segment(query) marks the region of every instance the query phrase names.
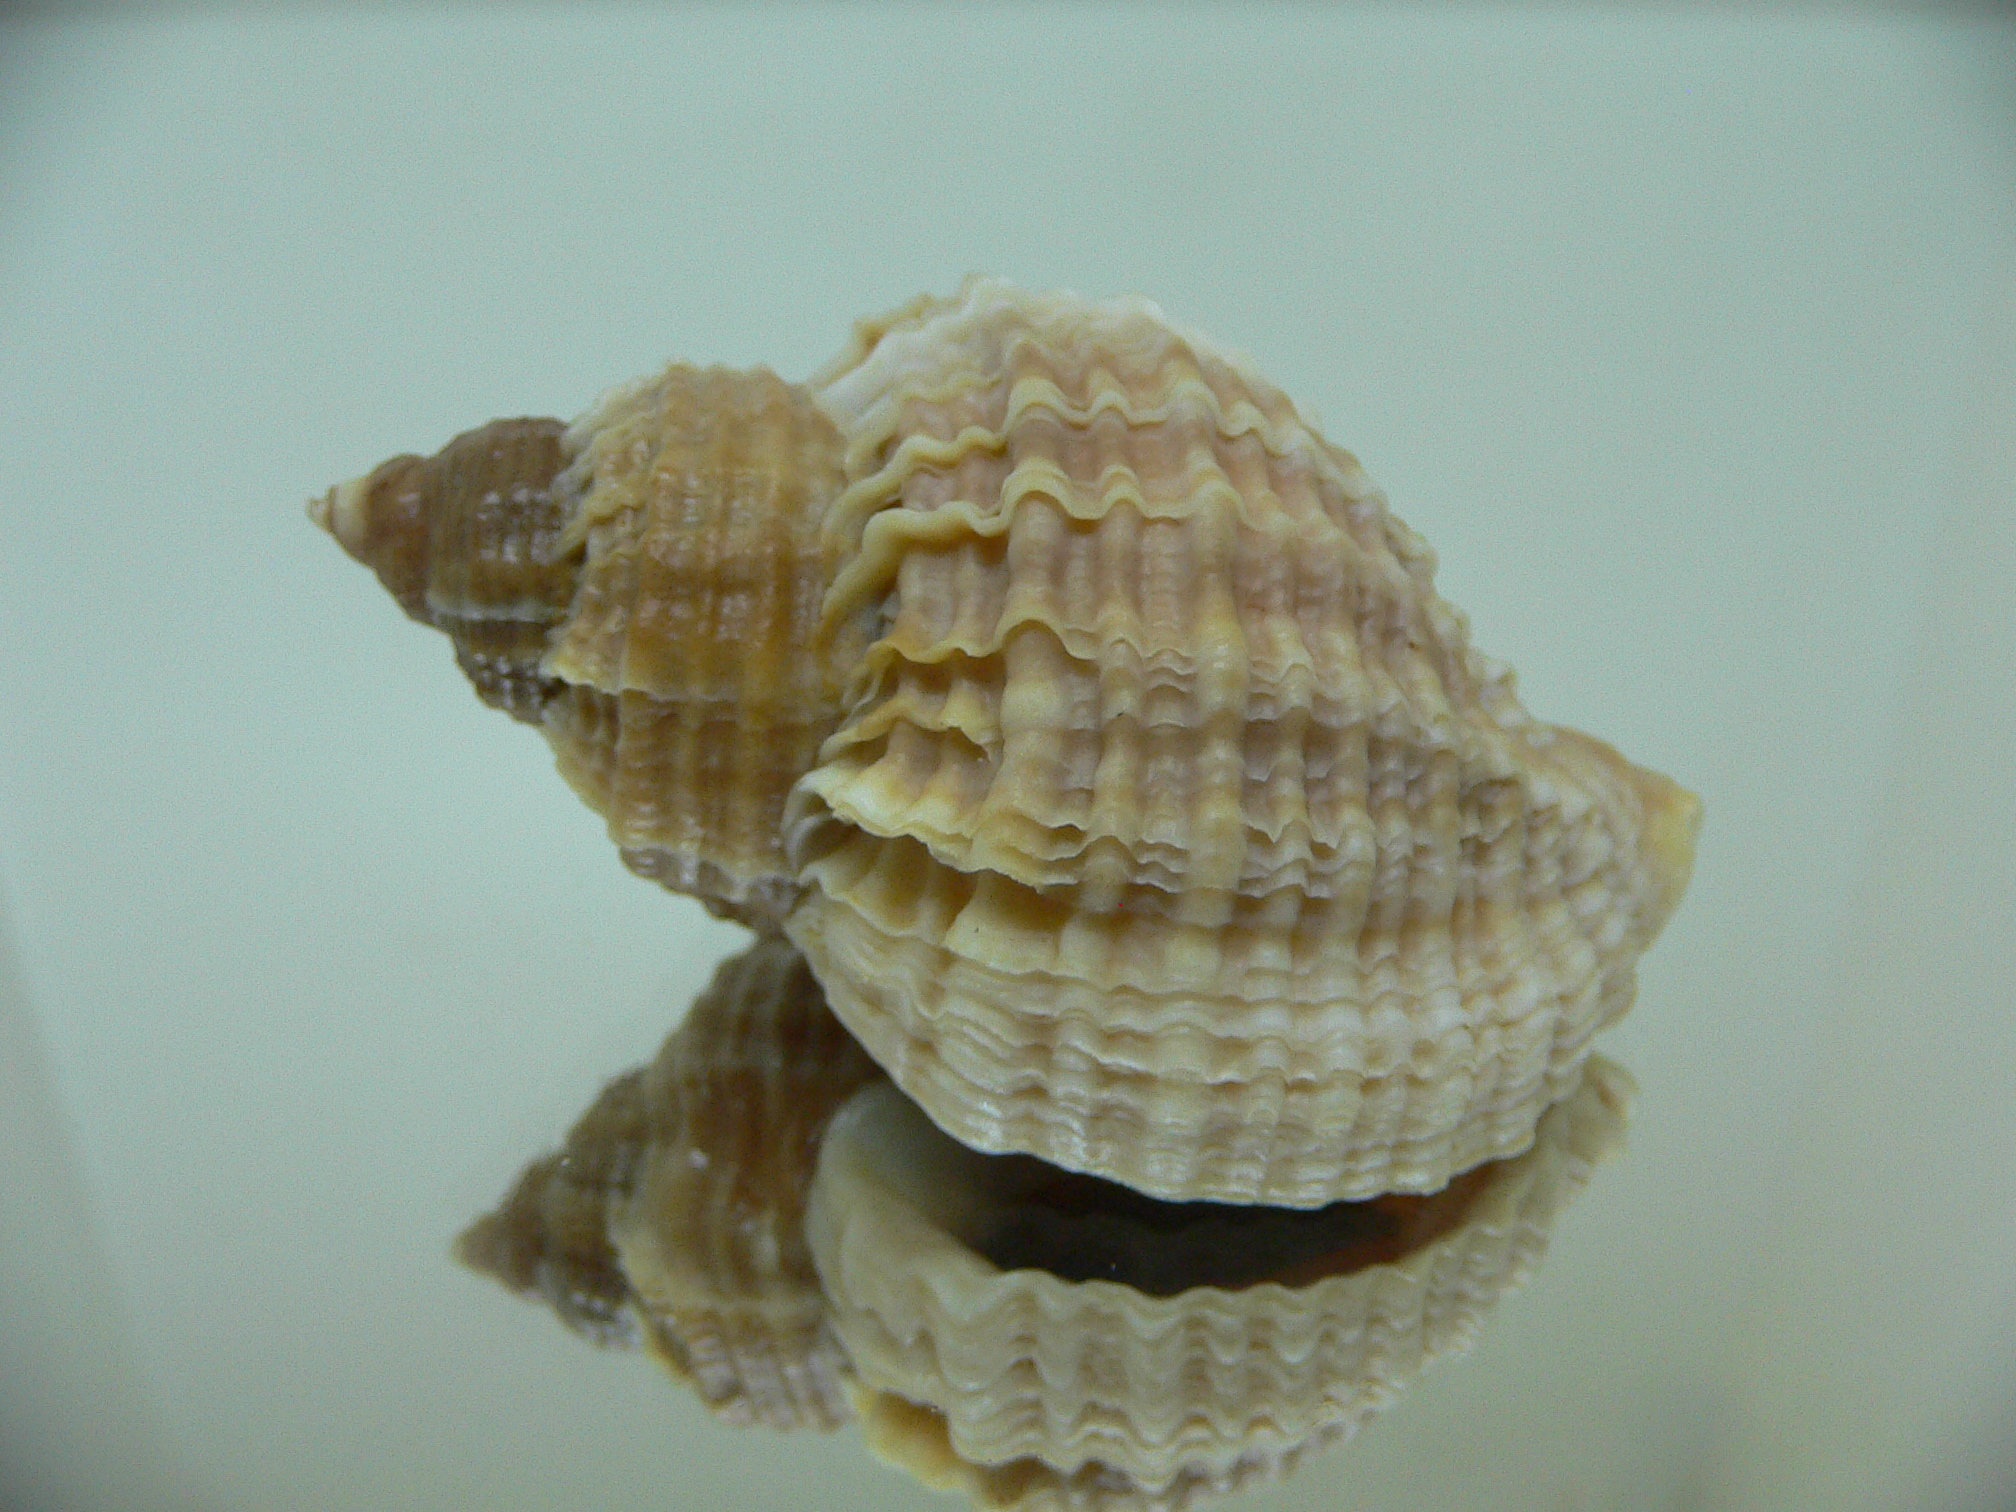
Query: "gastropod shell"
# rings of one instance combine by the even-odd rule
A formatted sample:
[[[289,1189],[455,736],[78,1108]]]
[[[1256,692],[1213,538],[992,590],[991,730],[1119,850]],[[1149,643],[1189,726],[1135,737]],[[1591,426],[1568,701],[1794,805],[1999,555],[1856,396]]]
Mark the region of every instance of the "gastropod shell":
[[[540,729],[633,868],[800,947],[839,1020],[942,1129],[974,1150],[1026,1153],[1166,1199],[1315,1206],[1392,1191],[1424,1192],[1531,1145],[1543,1112],[1579,1085],[1593,1034],[1630,1006],[1637,963],[1686,887],[1700,807],[1692,795],[1585,734],[1535,721],[1432,584],[1433,556],[1360,469],[1247,364],[1135,298],[1096,303],[981,279],[862,324],[845,352],[808,382],[684,365],[609,393],[577,421],[504,421],[330,491],[312,511],[415,617],[447,631],[480,695]]]

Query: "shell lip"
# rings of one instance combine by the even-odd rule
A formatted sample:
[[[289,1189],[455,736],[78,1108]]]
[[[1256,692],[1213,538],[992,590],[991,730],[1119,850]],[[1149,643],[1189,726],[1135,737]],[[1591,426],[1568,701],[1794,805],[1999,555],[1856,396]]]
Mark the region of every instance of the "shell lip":
[[[1704,818],[1704,806],[1698,795],[1664,778],[1658,801],[1648,802],[1646,847],[1659,881],[1658,894],[1649,923],[1648,939],[1660,932],[1676,910],[1691,880]]]

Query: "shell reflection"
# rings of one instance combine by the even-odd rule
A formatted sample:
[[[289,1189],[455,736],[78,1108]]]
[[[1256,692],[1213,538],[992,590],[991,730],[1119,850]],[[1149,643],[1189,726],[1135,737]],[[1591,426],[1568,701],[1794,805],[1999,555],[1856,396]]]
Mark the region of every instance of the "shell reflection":
[[[838,1384],[844,1361],[826,1326],[826,1308],[803,1233],[803,1211],[821,1133],[834,1108],[879,1072],[829,1012],[799,953],[770,936],[726,962],[651,1065],[612,1081],[555,1154],[530,1165],[500,1209],[474,1224],[457,1243],[460,1258],[521,1294],[543,1298],[568,1325],[603,1342],[640,1342],[724,1419],[778,1428],[835,1426],[850,1414]]]
[[[1310,1449],[1350,1433],[1404,1390],[1427,1363],[1466,1347],[1491,1306],[1538,1263],[1557,1214],[1620,1141],[1631,1084],[1626,1073],[1599,1057],[1589,1061],[1580,1089],[1549,1111],[1527,1153],[1475,1169],[1433,1196],[1397,1196],[1295,1212],[1157,1203],[1017,1157],[985,1157],[954,1143],[887,1084],[860,1092],[828,1128],[807,1226],[841,1340],[859,1378],[870,1439],[884,1455],[989,1506],[1173,1507],[1283,1472]],[[1046,1268],[1014,1268],[1032,1250],[1059,1257]],[[1067,1278],[1093,1270],[1152,1282]]]
[[[871,1448],[922,1479],[992,1507],[1169,1508],[1282,1474],[1392,1401],[1428,1362],[1464,1347],[1493,1303],[1539,1260],[1556,1215],[1621,1138],[1630,1078],[1603,1058],[1591,1058],[1576,1091],[1549,1111],[1525,1154],[1472,1169],[1434,1195],[1395,1194],[1312,1210],[1167,1203],[1023,1156],[989,1156],[957,1145],[885,1079],[829,1013],[803,960],[781,939],[766,936],[726,964],[651,1065],[610,1082],[556,1154],[530,1165],[504,1204],[462,1236],[460,1255],[597,1341],[641,1343],[724,1419],[779,1428],[835,1426],[856,1410]]]

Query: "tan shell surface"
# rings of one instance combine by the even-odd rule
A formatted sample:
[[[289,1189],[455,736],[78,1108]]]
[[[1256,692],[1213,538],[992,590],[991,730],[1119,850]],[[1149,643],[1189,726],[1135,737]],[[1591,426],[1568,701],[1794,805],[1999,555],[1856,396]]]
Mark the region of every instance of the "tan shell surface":
[[[1067,1474],[1031,1456],[1000,1464],[982,1464],[961,1458],[952,1443],[945,1415],[890,1392],[872,1390],[851,1377],[845,1388],[869,1452],[936,1490],[963,1494],[971,1506],[991,1512],[1179,1512],[1202,1501],[1286,1477],[1319,1450],[1350,1435],[1346,1425],[1327,1426],[1293,1449],[1250,1456],[1223,1473],[1188,1470],[1178,1473],[1168,1484],[1151,1488],[1095,1461]]]
[[[676,889],[699,893],[756,922],[775,921],[794,891],[780,841],[782,803],[838,719],[841,670],[814,646],[825,586],[836,566],[821,538],[821,519],[840,486],[840,436],[800,390],[768,374],[675,366],[659,377],[612,393],[566,433],[573,460],[558,485],[576,498],[562,542],[584,554],[579,586],[542,666],[566,687],[545,718],[563,776],[602,815],[631,867]],[[844,660],[857,646],[843,634],[831,649]]]
[[[773,928],[794,891],[779,835],[783,801],[839,718],[840,669],[814,649],[824,590],[835,569],[819,528],[841,481],[839,433],[803,392],[768,373],[674,366],[659,376],[612,391],[570,428],[550,420],[503,421],[458,438],[434,458],[398,457],[310,507],[351,553],[374,567],[408,612],[448,633],[482,697],[545,729],[566,781],[601,816],[630,867],[753,924]],[[842,667],[861,637],[831,638]]]
[[[847,435],[848,484],[824,521],[845,562],[825,604],[830,624],[851,627],[873,609],[881,628],[852,672],[846,716],[791,802],[790,841],[808,891],[788,923],[846,1024],[944,1129],[978,1149],[1025,1151],[1166,1197],[1308,1205],[1395,1189],[1434,1190],[1455,1172],[1524,1147],[1542,1110],[1573,1086],[1592,1033],[1629,1007],[1636,960],[1678,898],[1691,853],[1695,800],[1596,741],[1530,720],[1503,670],[1470,647],[1464,618],[1432,591],[1433,558],[1346,454],[1322,441],[1279,392],[1138,300],[1096,305],[983,280],[870,325],[813,390]]]
[[[561,1148],[527,1165],[500,1206],[471,1224],[456,1240],[456,1256],[474,1271],[491,1276],[517,1295],[545,1302],[568,1327],[601,1344],[632,1345],[641,1341],[630,1288],[607,1234],[609,1208],[627,1196],[647,1134],[642,1068],[612,1080],[568,1134]]]
[[[564,426],[555,419],[500,419],[457,437],[432,458],[402,455],[310,502],[310,514],[352,555],[372,567],[406,614],[451,636],[458,662],[486,703],[536,724],[553,689],[539,668],[551,632],[566,616],[576,576],[558,549],[568,504],[553,483],[565,464]]]
[[[569,1325],[604,1342],[641,1342],[718,1415],[732,1422],[828,1428],[846,1420],[845,1361],[826,1324],[826,1306],[803,1234],[803,1211],[825,1122],[841,1102],[880,1073],[829,1012],[799,953],[777,936],[766,936],[724,964],[651,1065],[613,1081],[556,1154],[531,1165],[501,1209],[472,1226],[457,1246],[462,1259],[519,1292],[546,1300]]]
[[[1466,1347],[1497,1298],[1522,1280],[1543,1255],[1554,1220],[1600,1161],[1620,1146],[1631,1080],[1601,1057],[1587,1061],[1579,1088],[1547,1113],[1528,1152],[1481,1169],[1449,1198],[1385,1198],[1425,1213],[1403,1253],[1293,1284],[1268,1280],[1230,1290],[1205,1284],[1158,1297],[1107,1280],[1067,1281],[1043,1270],[997,1269],[966,1240],[1025,1188],[1035,1163],[981,1155],[954,1144],[889,1086],[866,1088],[834,1117],[825,1139],[807,1221],[811,1246],[859,1384],[853,1389],[873,1446],[935,1484],[960,1486],[984,1506],[1165,1509],[1279,1473],[1315,1446],[1346,1435],[1405,1390],[1427,1363]]]

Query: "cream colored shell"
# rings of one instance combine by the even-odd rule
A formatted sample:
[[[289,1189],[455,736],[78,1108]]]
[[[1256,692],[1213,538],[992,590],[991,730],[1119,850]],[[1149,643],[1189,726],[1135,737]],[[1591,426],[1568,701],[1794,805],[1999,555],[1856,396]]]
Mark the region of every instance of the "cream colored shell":
[[[1693,798],[1585,736],[1532,722],[1513,696],[1510,674],[1471,648],[1464,619],[1432,592],[1432,556],[1345,453],[1323,442],[1276,389],[1138,300],[1096,305],[985,281],[872,326],[812,391],[848,439],[848,486],[825,520],[847,564],[825,600],[829,626],[873,609],[881,629],[851,676],[845,716],[786,816],[807,894],[788,921],[843,1020],[942,1127],[969,1146],[1028,1152],[1166,1197],[1297,1204],[1441,1186],[1454,1172],[1525,1147],[1541,1110],[1572,1087],[1591,1035],[1630,1004],[1636,960],[1684,886],[1695,820]]]
[[[836,1426],[850,1415],[841,1387],[847,1365],[826,1324],[826,1306],[802,1234],[803,1211],[824,1123],[838,1105],[878,1073],[828,1011],[800,956],[784,940],[768,935],[725,963],[650,1066],[613,1081],[556,1154],[531,1165],[501,1209],[472,1226],[457,1246],[466,1263],[552,1305],[565,1322],[604,1342],[640,1342],[724,1420],[779,1428]]]
[[[316,515],[420,617],[449,631],[483,695],[545,728],[569,780],[603,815],[632,866],[760,928],[787,928],[852,1033],[943,1128],[975,1148],[1024,1151],[1167,1197],[1312,1206],[1391,1190],[1434,1191],[1456,1172],[1525,1147],[1544,1108],[1574,1086],[1592,1035],[1631,1004],[1637,961],[1685,889],[1699,809],[1692,796],[1585,735],[1533,721],[1432,584],[1433,557],[1361,471],[1248,367],[1134,299],[1098,304],[982,279],[863,325],[846,353],[808,384],[685,366],[610,395],[579,422],[504,421],[520,475],[486,429],[428,461],[402,457],[317,503]]]
[[[1400,1255],[1293,1285],[1267,1280],[1231,1291],[1206,1284],[1158,1297],[1107,1280],[1067,1281],[1043,1270],[999,1270],[975,1250],[972,1237],[1046,1178],[1033,1161],[979,1155],[949,1140],[887,1084],[864,1089],[832,1119],[806,1219],[809,1241],[859,1384],[853,1388],[872,1446],[935,1484],[960,1487],[984,1507],[1168,1508],[1279,1473],[1312,1448],[1350,1433],[1404,1390],[1428,1363],[1466,1347],[1497,1298],[1523,1279],[1543,1254],[1556,1216],[1621,1140],[1631,1079],[1600,1056],[1587,1062],[1579,1089],[1547,1113],[1527,1153],[1481,1169],[1444,1197],[1381,1199],[1420,1216]],[[1171,1242],[1157,1227],[1143,1245]]]

